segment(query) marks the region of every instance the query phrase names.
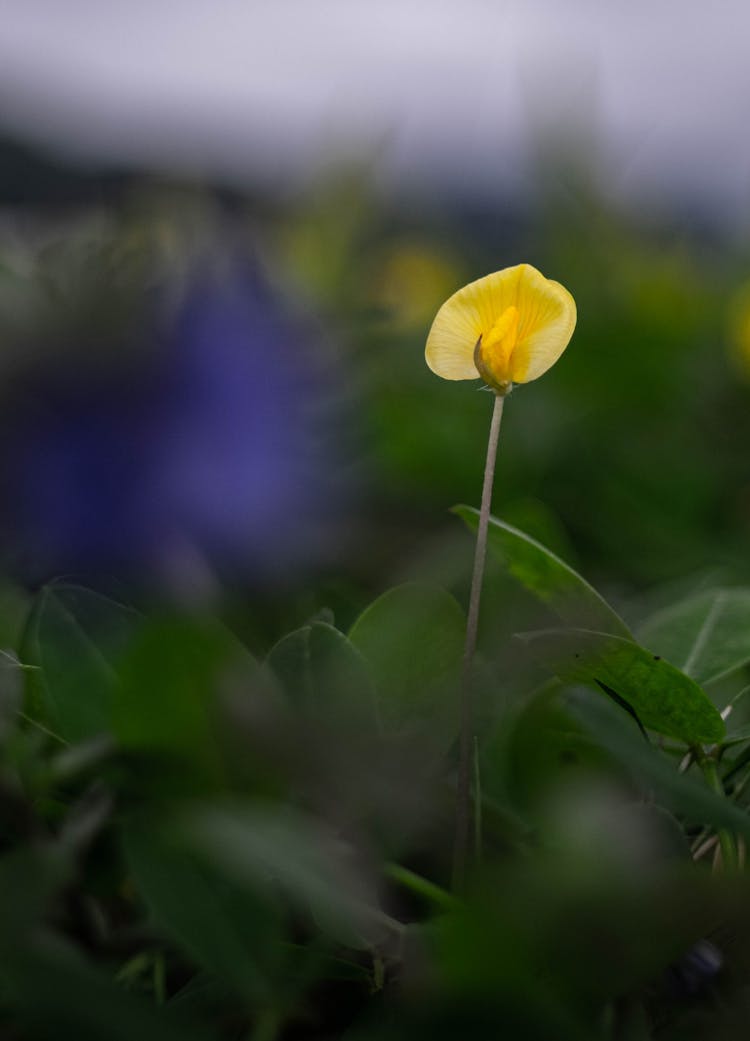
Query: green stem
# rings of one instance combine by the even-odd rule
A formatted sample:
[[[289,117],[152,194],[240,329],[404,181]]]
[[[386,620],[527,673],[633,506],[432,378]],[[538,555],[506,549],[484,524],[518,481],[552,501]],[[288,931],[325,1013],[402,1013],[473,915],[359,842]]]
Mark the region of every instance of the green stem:
[[[721,851],[722,860],[725,871],[733,871],[737,865],[737,852],[734,837],[727,828],[718,828],[717,834]],[[716,794],[724,798],[726,794],[721,780],[719,776],[715,758],[700,753],[699,759],[702,771],[709,785]]]
[[[260,1011],[250,1035],[251,1041],[274,1041],[278,1037],[281,1024],[277,1011],[271,1006]]]
[[[482,797],[478,739],[475,734],[473,745],[473,807],[474,829],[474,856],[477,864],[481,863],[482,853]]]
[[[405,888],[435,905],[442,910],[455,910],[459,904],[451,894],[431,881],[396,863],[389,862],[384,865],[385,875]]]
[[[164,1005],[167,999],[166,982],[166,972],[165,957],[163,951],[158,951],[154,953],[153,968],[153,983],[155,1000],[157,1005]]]
[[[496,394],[489,435],[469,605],[463,663],[461,695],[461,716],[453,870],[453,888],[460,891],[464,887],[469,849],[472,813],[471,796],[471,782],[474,736],[474,713],[472,684],[473,662],[476,646],[482,582],[486,555],[487,538],[495,465],[505,395]]]

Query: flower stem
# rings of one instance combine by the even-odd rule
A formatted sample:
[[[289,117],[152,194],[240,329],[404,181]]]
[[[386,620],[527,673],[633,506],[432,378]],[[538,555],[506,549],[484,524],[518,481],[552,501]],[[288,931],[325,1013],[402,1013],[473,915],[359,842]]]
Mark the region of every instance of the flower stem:
[[[723,868],[725,872],[730,872],[737,867],[737,851],[732,833],[727,828],[718,828],[717,832]],[[700,764],[705,777],[709,785],[715,793],[723,798],[725,794],[724,786],[719,776],[715,757],[701,754],[700,759]]]
[[[504,395],[496,394],[489,435],[481,504],[468,613],[462,675],[460,735],[453,870],[453,888],[460,891],[464,887],[470,839],[472,814],[471,786],[472,760],[474,748],[474,712],[472,683],[473,661],[476,646],[481,592],[486,554],[487,538],[495,465],[504,400]]]

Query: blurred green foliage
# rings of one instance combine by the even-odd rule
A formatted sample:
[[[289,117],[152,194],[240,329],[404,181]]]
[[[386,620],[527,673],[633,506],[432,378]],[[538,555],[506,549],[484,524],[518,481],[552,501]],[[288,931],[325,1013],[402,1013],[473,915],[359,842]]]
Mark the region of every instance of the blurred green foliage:
[[[750,964],[750,892],[743,862],[750,829],[748,488],[749,385],[741,357],[743,257],[717,242],[648,228],[611,211],[590,189],[573,192],[562,205],[541,199],[524,226],[421,206],[408,215],[387,210],[356,171],[286,204],[141,190],[106,207],[57,218],[11,214],[0,244],[0,338],[5,372],[46,348],[48,329],[85,328],[70,364],[96,364],[97,331],[137,323],[138,301],[166,272],[177,287],[192,255],[230,236],[251,242],[284,292],[323,316],[349,417],[350,464],[360,487],[335,558],[280,588],[237,587],[189,604],[110,596],[62,578],[35,592],[4,583],[0,612],[0,1033],[13,1041],[120,1038],[273,1041],[280,1039],[588,1038],[606,1041],[744,1037]],[[445,384],[428,373],[421,353],[431,314],[458,284],[524,258],[574,292],[581,320],[572,345],[547,378],[512,393],[503,430],[475,680],[478,697],[475,858],[465,893],[450,893],[459,674],[475,512],[454,503],[478,501],[490,399],[467,384]]]

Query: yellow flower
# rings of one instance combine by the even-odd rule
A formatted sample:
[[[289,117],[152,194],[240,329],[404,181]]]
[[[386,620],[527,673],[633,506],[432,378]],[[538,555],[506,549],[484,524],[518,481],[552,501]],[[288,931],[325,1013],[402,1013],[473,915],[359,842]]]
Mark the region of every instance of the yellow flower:
[[[735,363],[746,378],[750,377],[750,282],[746,282],[735,295],[731,301],[729,315],[729,338]]]
[[[506,394],[514,383],[524,383],[536,379],[555,363],[569,343],[576,324],[576,305],[570,293],[559,283],[545,278],[532,265],[520,264],[491,274],[469,284],[456,292],[442,305],[435,318],[428,336],[425,354],[427,366],[444,379],[457,380],[481,378],[498,393]]]

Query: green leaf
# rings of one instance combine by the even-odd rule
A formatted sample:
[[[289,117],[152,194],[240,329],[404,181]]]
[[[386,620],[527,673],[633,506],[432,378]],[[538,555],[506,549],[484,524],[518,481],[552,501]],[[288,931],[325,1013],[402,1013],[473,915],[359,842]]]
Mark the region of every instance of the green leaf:
[[[452,738],[456,731],[459,682],[465,636],[465,617],[457,601],[441,587],[416,582],[402,585],[387,591],[366,609],[353,625],[348,637],[368,663],[375,681],[381,719],[386,730],[399,730],[429,721],[434,734]]]
[[[280,681],[292,704],[311,717],[323,716],[344,723],[356,723],[373,728],[377,727],[377,711],[374,684],[367,664],[361,653],[346,636],[326,622],[316,621],[284,636],[269,652],[266,662]]]
[[[69,742],[89,739],[109,730],[116,685],[115,662],[130,639],[140,619],[136,611],[82,587],[60,583],[44,587],[36,600],[27,624],[21,651],[24,662],[36,667],[27,674],[27,713]]]
[[[734,729],[730,729],[726,736],[721,743],[726,746],[744,743],[750,739],[750,724],[745,724]]]
[[[742,688],[733,698],[722,714],[726,722],[727,733],[721,743],[725,746],[740,744],[750,739],[750,724],[747,720],[746,709],[742,708],[738,714],[737,707],[743,704],[750,694],[750,685]]]
[[[644,727],[681,740],[689,744],[718,742],[724,737],[725,729],[721,716],[703,691],[692,679],[663,659],[630,640],[608,634],[583,630],[549,630],[520,636],[547,660],[557,675],[565,682],[580,682],[597,687],[605,693],[602,685],[609,688],[632,708]]]
[[[25,667],[11,654],[0,650],[0,745],[5,742],[16,726],[19,711],[23,701],[23,695],[24,681],[28,682],[28,671],[34,671],[32,667]]]
[[[271,977],[281,961],[281,913],[269,893],[260,894],[228,883],[226,878],[204,863],[159,818],[150,825],[129,824],[124,833],[124,849],[134,885],[147,904],[159,928],[170,939],[175,940],[196,963],[213,972],[219,980],[230,981],[239,993],[256,1000],[266,998]]]
[[[626,624],[595,589],[578,573],[543,545],[523,532],[494,517],[489,517],[488,546],[491,551],[526,589],[548,606],[567,624],[628,637],[632,635]],[[478,528],[479,511],[466,505],[458,505],[452,509],[474,532]]]
[[[750,588],[719,588],[701,592],[656,613],[638,628],[638,640],[678,664],[683,671],[701,684],[711,684],[750,663]]]
[[[95,966],[53,923],[59,920],[64,893],[75,891],[76,861],[71,850],[36,839],[32,846],[20,847],[0,858],[0,961],[2,965],[3,1035],[41,1038],[74,1038],[78,1041],[100,1041],[103,1037],[115,1041],[212,1041],[216,1034],[165,1009],[156,1008],[151,1001],[141,995],[130,995],[112,981],[107,968]]]
[[[219,624],[208,620],[173,617],[154,620],[143,626],[119,664],[117,694],[112,713],[114,732],[121,743],[130,748],[170,750],[213,762],[217,754],[216,739],[216,697],[222,682],[233,673],[256,667],[250,654],[229,631]]]
[[[623,725],[623,716],[613,703],[601,698],[594,698],[590,692],[579,689],[567,692],[567,707],[595,738],[598,743],[623,765],[640,785],[653,790],[657,798],[673,811],[683,815],[693,822],[728,828],[750,839],[750,815],[729,800],[714,793],[705,783],[690,775],[678,771],[665,755],[644,740],[633,724]]]
[[[135,1037],[141,1041],[216,1041],[216,1033],[207,1026],[179,1014],[168,1006],[162,1009],[146,996],[129,993],[115,983],[104,969],[86,960],[73,945],[56,936],[44,941],[18,946],[3,960],[3,973],[6,984],[4,996],[17,1010],[15,1018],[26,1027],[22,1036],[43,1039],[74,1038],[78,1041],[131,1041]]]
[[[59,844],[37,842],[32,845],[16,845],[0,857],[0,958],[5,959],[8,951],[28,935],[38,931],[66,887],[70,887],[74,876],[74,860],[70,851]]]
[[[382,939],[388,920],[377,906],[371,887],[346,843],[311,817],[286,807],[270,805],[222,805],[215,803],[189,811],[177,824],[197,856],[223,873],[228,880],[257,894],[274,894],[280,888],[296,908],[310,911],[322,932],[350,946],[357,947]]]

